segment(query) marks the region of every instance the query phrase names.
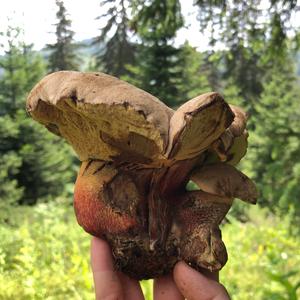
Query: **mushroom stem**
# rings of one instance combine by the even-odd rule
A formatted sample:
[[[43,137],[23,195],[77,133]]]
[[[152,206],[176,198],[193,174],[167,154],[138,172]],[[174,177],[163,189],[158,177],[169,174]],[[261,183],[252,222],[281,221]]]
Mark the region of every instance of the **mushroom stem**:
[[[161,246],[165,245],[169,230],[171,221],[170,216],[170,211],[169,207],[168,202],[163,195],[161,185],[162,181],[166,174],[168,169],[164,169],[157,172],[156,171],[153,175],[150,186],[150,192],[148,197],[149,213],[149,222],[148,226],[150,241],[150,250],[153,251],[157,243],[160,247]]]

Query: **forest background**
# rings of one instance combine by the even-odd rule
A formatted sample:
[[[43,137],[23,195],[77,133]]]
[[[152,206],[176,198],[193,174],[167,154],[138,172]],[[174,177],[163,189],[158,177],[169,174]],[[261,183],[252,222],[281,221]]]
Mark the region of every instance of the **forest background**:
[[[258,205],[252,207],[236,201],[222,227],[223,237],[229,253],[229,261],[219,275],[233,299],[300,299],[300,110],[299,61],[300,31],[290,20],[300,17],[298,0],[239,1],[235,0],[195,1],[192,8],[197,17],[198,30],[193,33],[195,38],[205,35],[209,42],[208,46],[193,48],[188,40],[179,45],[175,42],[178,31],[186,25],[188,16],[181,14],[184,1],[174,0],[99,0],[99,11],[94,15],[102,25],[98,35],[83,41],[75,41],[72,21],[62,0],[57,0],[56,23],[52,26],[56,42],[47,45],[40,51],[33,50],[35,45],[25,43],[23,29],[13,24],[0,33],[0,101],[0,299],[93,299],[92,277],[89,265],[89,236],[77,225],[72,208],[72,194],[79,163],[70,146],[30,119],[25,110],[25,99],[34,84],[49,72],[62,70],[100,71],[119,77],[151,93],[173,108],[202,93],[212,91],[219,91],[228,102],[242,106],[249,114],[249,149],[246,157],[238,167],[256,182],[260,193]],[[151,281],[142,283],[147,299],[151,299]]]

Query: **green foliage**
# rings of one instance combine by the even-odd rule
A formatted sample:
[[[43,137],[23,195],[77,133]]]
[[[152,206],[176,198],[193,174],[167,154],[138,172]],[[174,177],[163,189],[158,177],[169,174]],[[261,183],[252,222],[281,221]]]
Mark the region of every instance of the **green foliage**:
[[[79,45],[74,42],[74,32],[70,29],[71,25],[71,20],[67,18],[67,13],[66,9],[62,0],[56,0],[56,4],[58,8],[56,16],[59,23],[54,24],[56,28],[55,35],[56,33],[56,42],[53,44],[48,44],[47,48],[50,52],[48,65],[48,69],[52,72],[63,70],[79,70],[80,60],[76,52],[79,47]]]
[[[230,223],[225,224],[222,229],[223,237],[229,255],[229,259],[226,265],[220,274],[221,281],[227,288],[233,300],[238,299],[248,300],[253,299],[261,300],[270,299],[286,299],[290,300],[297,299],[300,295],[299,285],[298,266],[300,262],[300,241],[298,235],[291,234],[289,229],[293,221],[293,215],[289,213],[284,217],[278,217],[259,207],[252,207],[248,213],[249,223],[244,223],[238,222],[234,218],[230,218]]]
[[[183,25],[183,17],[181,11],[181,6],[179,0],[148,0],[145,6],[144,1],[139,0],[135,0],[133,10],[134,17],[132,22],[133,26],[143,40],[150,42],[156,41],[171,40],[174,38],[175,34]]]
[[[200,27],[203,32],[210,35],[210,43],[212,49],[216,49],[220,46],[227,51],[218,51],[221,55],[221,60],[215,61],[219,66],[218,68],[222,78],[226,82],[229,77],[239,89],[239,94],[243,100],[243,106],[247,108],[249,112],[254,113],[254,105],[263,90],[262,79],[268,72],[270,67],[279,61],[284,60],[288,51],[288,40],[292,34],[296,38],[299,27],[289,25],[289,21],[292,17],[294,12],[298,11],[297,1],[293,0],[287,1],[286,0],[266,1],[251,0],[242,2],[238,1],[228,1],[224,0],[216,1],[207,1],[197,0],[195,3],[199,9],[198,18],[200,22]],[[208,56],[214,56],[215,52],[209,51]]]
[[[34,52],[32,50],[33,45],[27,45],[20,40],[21,35],[21,31],[19,28],[9,27],[6,33],[5,37],[8,45],[6,49],[3,45],[2,48],[4,51],[5,55],[0,58],[0,68],[2,69],[3,73],[0,78],[0,116],[7,114],[13,115],[23,104],[24,91],[30,90],[44,72],[44,63],[41,58],[41,56]]]
[[[206,93],[211,91],[210,84],[208,80],[209,75],[209,71],[204,68],[204,55],[188,44],[186,41],[180,49],[180,53],[181,59],[180,58],[181,65],[179,66],[181,69],[181,77],[177,84],[179,91],[179,99],[180,97],[182,102],[193,98],[201,94]]]
[[[94,299],[91,272],[89,262],[89,252],[90,238],[77,224],[74,216],[73,209],[65,200],[59,199],[46,204],[40,204],[34,207],[17,207],[12,210],[13,219],[10,225],[2,224],[0,228],[1,241],[0,250],[0,299],[6,300],[15,299],[25,300],[52,299]],[[292,220],[289,214],[284,218],[280,218],[259,207],[254,207],[248,212],[249,224],[242,223],[232,218],[222,228],[223,236],[229,255],[229,261],[221,272],[221,282],[225,285],[233,299],[255,299],[259,300],[272,299],[282,299],[293,300],[300,296],[298,271],[297,267],[300,263],[300,241],[297,235],[292,235],[288,228]],[[152,299],[152,281],[143,281],[142,286],[147,299]]]
[[[299,185],[300,175],[300,165],[299,161],[300,153],[300,105],[298,100],[300,91],[293,74],[291,66],[287,60],[285,65],[274,66],[270,74],[264,83],[264,91],[259,102],[255,106],[257,113],[253,116],[252,121],[254,129],[250,136],[250,147],[248,155],[249,159],[247,168],[252,173],[261,193],[260,197],[262,205],[267,206],[272,210],[279,207],[284,215],[292,205],[295,209],[295,217],[297,217],[299,222],[300,205],[299,201],[300,189]]]
[[[0,177],[1,181],[0,190],[0,203],[1,208],[0,219],[9,220],[9,205],[19,203],[35,203],[38,198],[45,200],[51,197],[63,194],[67,190],[69,182],[73,181],[74,171],[72,167],[72,153],[67,145],[63,141],[49,133],[41,126],[29,118],[25,112],[25,99],[28,92],[45,73],[44,63],[39,55],[32,51],[32,46],[25,45],[20,39],[20,29],[10,28],[6,34],[8,47],[5,52],[6,55],[0,58],[0,63],[3,73],[0,78],[0,146],[1,168]]]
[[[15,226],[0,226],[2,240],[0,250],[0,286],[3,287],[0,291],[0,299],[6,300],[21,299],[93,299],[92,284],[92,278],[89,266],[88,255],[89,257],[89,237],[81,231],[74,218],[70,207],[61,202],[54,202],[50,204],[41,204],[32,209],[27,207],[15,209],[13,212]]]
[[[157,97],[162,101],[169,106],[174,106],[178,105],[185,100],[180,92],[179,87],[180,86],[183,73],[179,65],[182,64],[180,50],[166,43],[163,44],[155,43],[151,46],[140,45],[137,58],[139,62],[136,74],[131,74],[134,79],[128,81],[137,83],[139,87]],[[160,67],[164,64],[164,68]]]
[[[100,20],[106,19],[106,25],[101,30],[101,35],[93,39],[93,45],[98,45],[99,47],[98,52],[95,58],[95,64],[98,69],[102,70],[106,73],[119,77],[126,75],[128,72],[125,65],[134,63],[135,55],[135,46],[130,40],[130,36],[129,32],[130,26],[130,22],[128,14],[129,7],[132,1],[121,0],[117,1],[113,0],[105,0],[101,2],[101,7],[106,8],[106,12],[97,18]],[[108,36],[112,36],[109,39]]]
[[[277,292],[270,292],[267,296],[273,299],[283,299],[296,300],[298,299],[297,292],[300,287],[300,281],[296,281],[296,283],[292,284],[290,280],[295,276],[299,274],[299,271],[294,270],[296,271],[291,271],[285,274],[268,273],[270,274],[269,275],[270,279],[274,281],[279,283],[285,289],[286,293],[286,297]]]
[[[40,204],[34,207],[20,207],[12,210],[13,220],[11,225],[0,225],[1,242],[0,249],[0,300],[36,300],[41,299],[45,300],[74,299],[83,300],[94,299],[93,282],[89,259],[90,237],[80,228],[75,219],[73,210],[68,201],[57,200],[47,204]],[[150,300],[152,281],[145,281],[142,285],[148,300]]]
[[[0,221],[2,215],[7,215],[7,205],[12,204],[19,200],[23,193],[23,187],[18,187],[18,183],[15,177],[22,163],[22,159],[13,150],[13,141],[17,138],[19,134],[19,130],[18,126],[10,116],[4,116],[0,118],[0,135],[1,139],[0,150],[1,155],[0,158],[0,162],[1,167],[0,172],[0,183],[1,181],[0,190]]]
[[[133,82],[137,83],[139,87],[154,95],[170,106],[175,106],[184,100],[180,91],[181,80],[183,75],[182,66],[185,62],[181,54],[181,50],[173,46],[174,40],[177,30],[183,26],[183,18],[181,13],[179,0],[167,0],[163,1],[151,0],[146,5],[142,5],[141,1],[134,1],[135,6],[133,11],[134,15],[132,25],[141,40],[141,44],[138,45],[137,68],[128,68],[132,72],[129,77],[134,77]]]
[[[24,111],[19,110],[14,117],[6,116],[0,117],[0,124],[2,125],[0,131],[1,143],[0,147],[1,159],[1,170],[0,175],[1,181],[0,192],[0,202],[3,207],[10,203],[36,203],[37,199],[46,200],[52,197],[64,194],[68,188],[68,183],[74,181],[75,170],[72,166],[73,162],[72,160],[74,155],[70,148],[59,138],[54,136],[41,126],[26,116]],[[8,217],[7,213],[1,210],[0,219]]]
[[[145,300],[151,300],[154,298],[152,297],[153,291],[152,293],[153,289],[153,280],[145,280],[140,282],[144,296],[145,296]]]

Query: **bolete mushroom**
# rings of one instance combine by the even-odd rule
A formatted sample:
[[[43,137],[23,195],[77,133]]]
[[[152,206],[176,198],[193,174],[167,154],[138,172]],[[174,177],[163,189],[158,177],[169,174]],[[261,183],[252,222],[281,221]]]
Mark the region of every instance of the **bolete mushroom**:
[[[106,239],[112,248],[116,268],[137,279],[153,278],[169,273],[178,260],[184,260],[198,270],[201,266],[211,270],[219,270],[226,263],[227,257],[226,249],[221,239],[219,225],[232,205],[233,198],[237,197],[254,204],[258,195],[252,181],[233,167],[245,154],[247,145],[246,116],[240,108],[229,106],[218,93],[208,93],[197,97],[187,102],[176,111],[169,108],[153,96],[127,83],[102,73],[87,73],[63,71],[48,75],[37,84],[28,96],[27,109],[33,119],[41,123],[50,131],[66,139],[71,144],[82,163],[75,185],[74,206],[78,222],[89,234]],[[191,179],[202,189],[198,191],[186,191],[186,184]]]

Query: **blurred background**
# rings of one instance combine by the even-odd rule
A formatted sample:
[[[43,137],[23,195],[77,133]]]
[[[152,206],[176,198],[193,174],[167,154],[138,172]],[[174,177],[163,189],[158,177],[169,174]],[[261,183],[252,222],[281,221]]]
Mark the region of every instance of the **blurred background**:
[[[252,206],[236,201],[222,227],[223,237],[229,253],[229,261],[219,275],[233,299],[300,299],[300,88],[299,84],[300,40],[300,2],[293,0],[206,1],[198,0],[91,0],[87,1],[35,0],[12,0],[1,3],[0,22],[0,260],[0,300],[37,299],[94,299],[89,260],[90,237],[77,225],[72,208],[72,194],[79,163],[72,150],[67,144],[30,119],[25,111],[25,99],[34,84],[48,73],[61,70],[101,71],[119,77],[149,92],[175,109],[187,100],[201,93],[212,91],[219,91],[229,103],[242,106],[249,113],[249,147],[247,155],[238,167],[256,182],[260,192],[258,205]],[[142,283],[147,297],[151,300],[151,281]]]

